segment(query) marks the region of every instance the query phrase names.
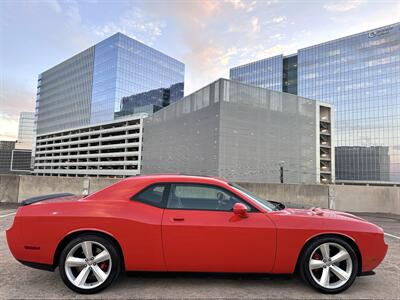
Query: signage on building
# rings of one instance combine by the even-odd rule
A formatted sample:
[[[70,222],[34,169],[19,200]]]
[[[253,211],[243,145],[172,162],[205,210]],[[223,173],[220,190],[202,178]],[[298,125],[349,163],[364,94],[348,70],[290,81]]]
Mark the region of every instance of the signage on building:
[[[384,35],[389,33],[393,28],[393,26],[389,26],[389,27],[374,30],[368,33],[368,37],[370,38],[374,38],[375,37]]]

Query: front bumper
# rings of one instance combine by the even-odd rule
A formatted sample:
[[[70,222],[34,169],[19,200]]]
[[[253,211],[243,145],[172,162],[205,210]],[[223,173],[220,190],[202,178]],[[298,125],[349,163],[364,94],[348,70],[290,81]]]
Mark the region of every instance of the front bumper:
[[[373,237],[368,239],[369,243],[361,249],[362,255],[362,273],[369,272],[375,269],[382,262],[386,255],[388,250],[388,245],[384,242],[383,232],[381,236],[374,234]]]

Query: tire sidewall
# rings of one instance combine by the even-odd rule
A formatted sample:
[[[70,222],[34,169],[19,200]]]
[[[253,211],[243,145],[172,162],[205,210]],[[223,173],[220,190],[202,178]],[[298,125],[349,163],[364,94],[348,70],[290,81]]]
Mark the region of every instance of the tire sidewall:
[[[312,242],[308,245],[303,253],[300,268],[301,277],[307,282],[315,289],[323,293],[330,294],[334,294],[339,293],[347,289],[352,285],[354,281],[357,276],[359,265],[358,259],[354,249],[345,241],[343,239],[336,237],[324,237],[316,240]],[[321,286],[312,278],[311,272],[309,269],[309,260],[314,250],[320,245],[325,243],[336,243],[340,245],[346,249],[349,254],[352,261],[352,273],[349,279],[343,286],[333,289],[328,289]]]
[[[97,293],[101,291],[107,287],[117,278],[121,271],[121,260],[119,254],[115,245],[111,240],[102,236],[94,234],[85,234],[77,237],[70,241],[64,248],[61,253],[59,261],[59,269],[60,275],[65,285],[72,290],[78,293],[85,294],[90,294]],[[92,289],[83,289],[76,286],[69,280],[65,271],[65,261],[68,254],[71,249],[78,244],[85,241],[93,241],[99,243],[105,247],[109,253],[111,257],[112,262],[111,269],[110,273],[107,279],[100,285]]]

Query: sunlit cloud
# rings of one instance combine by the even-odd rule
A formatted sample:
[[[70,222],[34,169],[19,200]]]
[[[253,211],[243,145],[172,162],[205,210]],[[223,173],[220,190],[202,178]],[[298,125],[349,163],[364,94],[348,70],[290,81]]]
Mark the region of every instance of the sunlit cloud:
[[[257,1],[243,0],[226,0],[223,2],[233,5],[234,8],[238,10],[243,10],[247,12],[252,12],[254,9],[257,3]]]
[[[2,112],[0,112],[0,140],[15,141],[17,137],[18,129],[18,119],[15,117],[11,117],[7,115]]]
[[[0,140],[15,140],[18,132],[18,119],[21,111],[34,111],[34,97],[27,88],[23,85],[13,82],[9,82],[2,79],[0,87]]]

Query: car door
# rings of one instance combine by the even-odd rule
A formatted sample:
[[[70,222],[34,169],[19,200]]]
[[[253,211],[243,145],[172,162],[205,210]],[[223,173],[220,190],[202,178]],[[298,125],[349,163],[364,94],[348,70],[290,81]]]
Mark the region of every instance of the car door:
[[[162,227],[162,233],[164,254],[167,270],[172,271],[236,272],[268,272],[272,270],[275,256],[276,240],[276,231],[274,225],[267,216],[233,193],[221,187],[212,185],[198,184],[177,183],[171,184],[167,206],[163,214]],[[232,213],[232,208],[235,202],[243,202],[249,209],[246,219]]]
[[[162,227],[162,217],[164,210],[166,200],[168,184],[157,183],[146,187],[136,194],[131,197],[131,201],[127,202],[129,205],[125,209],[126,228],[124,228],[125,240],[129,241],[125,246],[126,255],[125,266],[127,270],[160,271],[165,271],[165,262],[163,254],[162,235],[161,237]]]

